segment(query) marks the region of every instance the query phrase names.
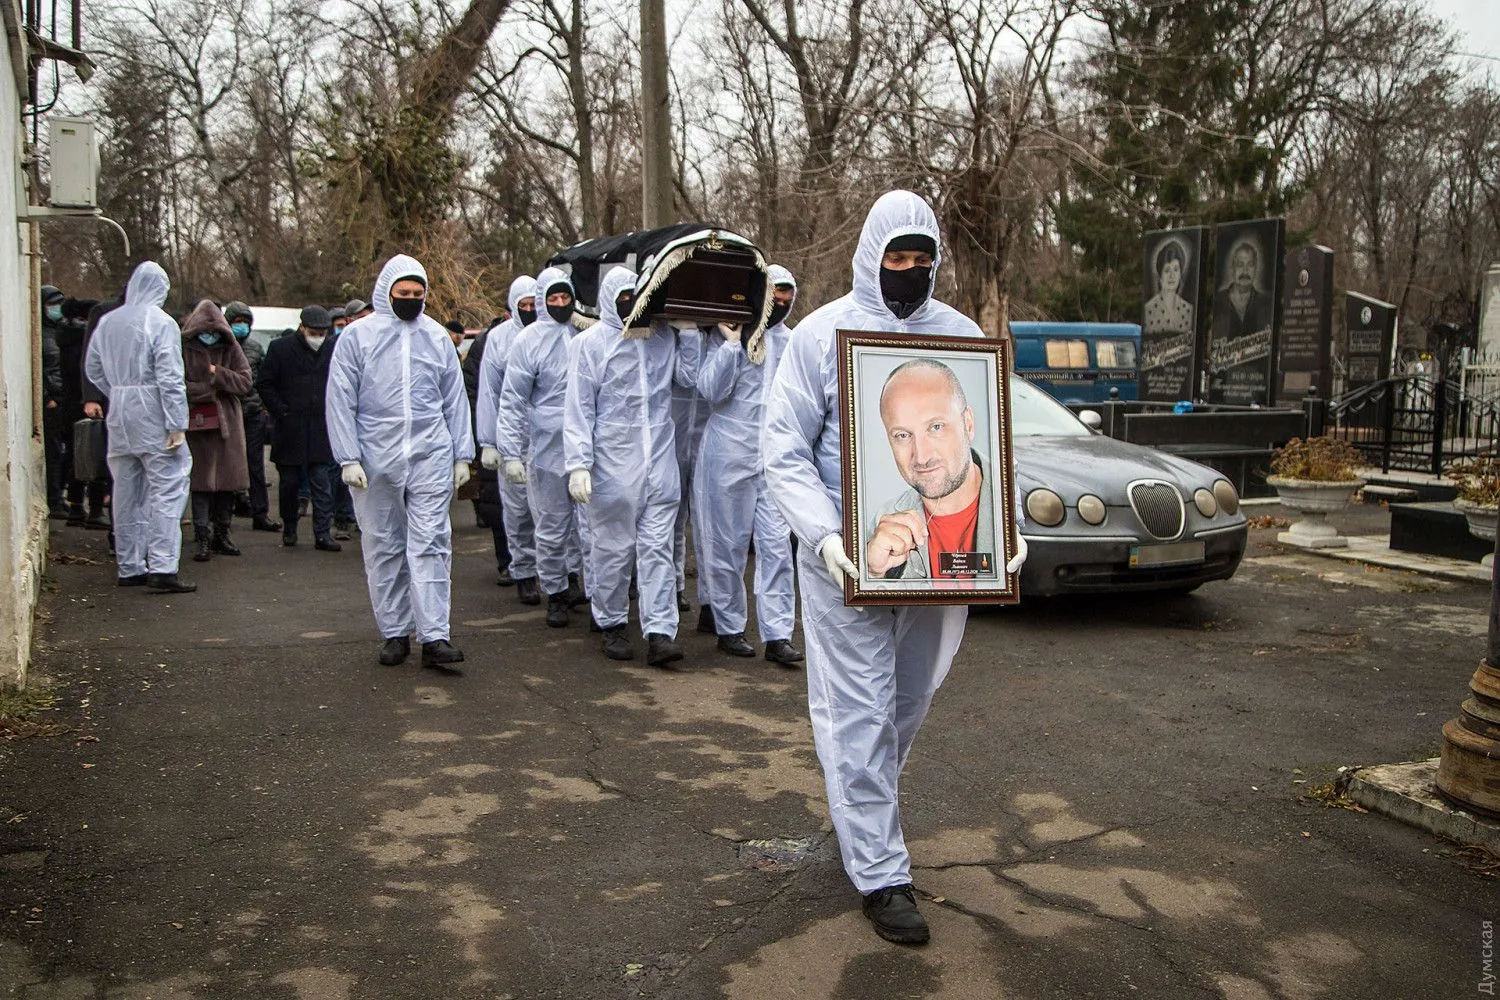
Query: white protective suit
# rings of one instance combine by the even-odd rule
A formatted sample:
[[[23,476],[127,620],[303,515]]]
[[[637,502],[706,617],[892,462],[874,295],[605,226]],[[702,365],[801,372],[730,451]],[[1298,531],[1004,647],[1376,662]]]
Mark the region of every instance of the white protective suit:
[[[795,593],[790,529],[765,489],[760,450],[765,398],[792,334],[783,322],[765,330],[765,363],[751,364],[742,342],[729,340],[717,332],[705,335],[705,347],[697,378],[698,391],[711,408],[699,449],[693,477],[694,537],[699,582],[714,610],[718,635],[744,633],[747,619],[747,598],[744,577],[750,543],[754,538],[757,625],[762,642],[791,639],[795,621]],[[768,284],[796,284],[788,270],[772,264]]]
[[[678,362],[673,387],[672,409],[681,494],[682,498],[674,525],[673,548],[677,591],[686,590],[686,528],[692,505],[694,471],[702,436],[711,409],[698,392],[696,380],[704,349],[704,335],[696,328],[687,328],[678,333]],[[708,603],[706,583],[700,567],[698,574],[697,595],[700,606]]]
[[[422,264],[407,255],[396,255],[383,266],[372,293],[373,314],[348,325],[336,341],[328,378],[326,416],[334,460],[343,465],[359,463],[368,478],[368,488],[350,490],[361,529],[363,558],[374,615],[383,638],[406,637],[414,631],[422,643],[449,639],[452,548],[449,509],[454,492],[454,464],[473,460],[474,445],[460,365],[446,329],[424,313],[411,322],[400,319],[392,310],[390,292],[395,281],[411,275],[427,280]]]
[[[182,535],[179,523],[189,491],[192,462],[188,447],[166,448],[168,432],[187,430],[188,414],[180,331],[176,322],[162,310],[170,285],[164,269],[148,260],[137,267],[128,282],[124,305],[102,316],[94,332],[85,361],[85,375],[107,398],[108,463],[113,480],[112,513],[118,573],[121,578],[149,573],[174,574],[178,571]]]
[[[615,302],[620,293],[634,288],[635,274],[618,267],[604,276],[598,297],[601,322],[578,337],[576,369],[569,376],[564,437],[567,471],[590,470],[593,496],[583,510],[591,540],[589,590],[594,618],[604,629],[627,622],[632,569],[637,573],[642,632],[675,638],[678,624],[672,534],[681,495],[672,410],[672,389],[676,360],[676,334],[664,321],[653,323],[648,336],[625,338]]]
[[[568,587],[567,573],[580,563],[576,513],[568,492],[563,443],[563,421],[569,362],[569,343],[579,331],[572,323],[558,323],[547,313],[545,299],[549,291],[564,289],[573,294],[571,282],[561,269],[549,266],[537,276],[536,301],[538,320],[521,330],[512,341],[497,409],[496,445],[505,461],[526,461],[528,499],[534,525],[536,572],[542,590],[549,595],[564,593]]]
[[[853,291],[808,315],[797,327],[769,392],[762,451],[768,489],[800,541],[797,558],[807,656],[809,705],[817,752],[824,772],[830,809],[847,874],[861,893],[910,882],[910,862],[898,817],[897,782],[919,728],[962,640],[967,614],[964,606],[845,607],[842,585],[832,579],[818,550],[828,537],[842,532],[840,410],[836,330],[841,329],[982,336],[975,322],[930,297],[903,322],[885,304],[879,287],[883,250],[893,237],[918,233],[940,241],[936,218],[924,199],[908,191],[893,191],[879,198],[866,219],[853,262]]]
[[[511,318],[493,329],[486,340],[485,352],[481,360],[476,408],[477,445],[497,447],[497,422],[499,398],[510,351],[516,337],[524,327],[517,311],[520,299],[536,296],[536,282],[531,276],[521,275],[514,279],[509,289],[508,302]],[[520,580],[536,576],[534,529],[525,484],[510,483],[502,473],[499,484],[504,526],[511,557],[509,572],[512,578]],[[539,310],[545,309],[541,303],[536,303]]]

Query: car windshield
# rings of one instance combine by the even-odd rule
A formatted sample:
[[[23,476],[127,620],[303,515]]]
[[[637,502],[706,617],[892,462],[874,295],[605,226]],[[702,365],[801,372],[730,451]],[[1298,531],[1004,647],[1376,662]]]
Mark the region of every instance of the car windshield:
[[[1089,436],[1092,432],[1068,410],[1044,392],[1023,379],[1013,376],[1010,381],[1012,401],[1012,433],[1014,437],[1029,436]]]

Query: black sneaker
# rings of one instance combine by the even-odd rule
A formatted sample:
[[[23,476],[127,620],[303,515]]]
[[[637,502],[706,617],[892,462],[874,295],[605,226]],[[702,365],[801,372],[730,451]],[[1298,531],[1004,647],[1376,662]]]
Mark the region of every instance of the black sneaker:
[[[153,573],[148,575],[145,587],[154,593],[161,593],[182,594],[196,592],[197,585],[181,579],[176,573],[166,574],[157,574]]]
[[[664,666],[670,663],[682,660],[684,656],[681,646],[672,638],[661,633],[652,633],[647,636],[648,642],[647,662],[653,666]]]
[[[754,647],[746,640],[742,632],[718,636],[717,647],[721,651],[737,657],[753,657],[755,653]]]
[[[517,597],[520,603],[527,605],[537,605],[541,603],[540,591],[537,578],[533,577],[525,578],[517,581]]]
[[[410,654],[410,638],[405,636],[386,638],[379,655],[379,664],[387,666],[396,666],[404,663]]]
[[[125,576],[117,578],[117,587],[140,587],[144,586],[148,583],[149,575],[144,573],[135,575]]]
[[[546,616],[546,623],[549,627],[560,628],[567,627],[570,622],[568,593],[564,591],[549,595]]]
[[[691,605],[686,596],[684,591],[677,591],[677,610],[681,613],[685,613],[691,611]]]
[[[700,607],[699,617],[696,629],[699,633],[710,634],[716,634],[717,631],[713,609],[710,605],[705,604]]]
[[[252,530],[267,532],[278,532],[283,530],[282,522],[271,519],[267,514],[261,514],[253,517],[252,522]]]
[[[423,642],[422,649],[422,666],[439,672],[456,676],[461,676],[463,672],[454,665],[465,661],[464,653],[446,639]]]
[[[793,646],[790,640],[771,640],[766,645],[764,656],[766,660],[786,666],[793,666],[805,660],[804,654]]]
[[[917,945],[926,944],[930,938],[929,926],[918,910],[915,900],[913,887],[909,884],[885,887],[865,895],[862,906],[864,915],[873,922],[876,933],[882,938],[893,943]]]
[[[632,660],[634,656],[633,646],[627,634],[627,627],[624,623],[603,630],[603,636],[602,649],[606,657],[615,660]]]
[[[320,538],[315,540],[315,550],[322,551],[337,552],[342,551],[342,546],[331,538]]]

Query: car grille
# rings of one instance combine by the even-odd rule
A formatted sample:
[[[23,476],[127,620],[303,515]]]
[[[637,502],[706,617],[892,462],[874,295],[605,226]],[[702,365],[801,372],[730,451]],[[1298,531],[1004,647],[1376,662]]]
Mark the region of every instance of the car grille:
[[[1181,534],[1184,526],[1184,507],[1183,500],[1176,487],[1169,483],[1155,480],[1143,480],[1130,484],[1129,496],[1133,509],[1146,530],[1156,538],[1166,540],[1175,539]]]

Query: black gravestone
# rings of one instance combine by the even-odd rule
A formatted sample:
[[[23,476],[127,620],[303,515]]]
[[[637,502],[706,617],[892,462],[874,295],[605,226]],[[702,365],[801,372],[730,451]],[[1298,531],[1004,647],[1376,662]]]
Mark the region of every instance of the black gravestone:
[[[1288,252],[1284,261],[1282,321],[1278,345],[1279,398],[1284,402],[1294,402],[1314,390],[1321,398],[1328,398],[1332,388],[1331,354],[1332,338],[1333,250],[1320,246],[1304,246]]]

